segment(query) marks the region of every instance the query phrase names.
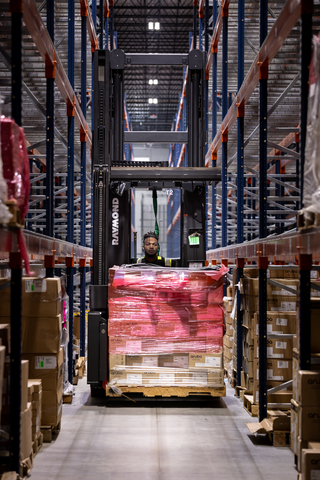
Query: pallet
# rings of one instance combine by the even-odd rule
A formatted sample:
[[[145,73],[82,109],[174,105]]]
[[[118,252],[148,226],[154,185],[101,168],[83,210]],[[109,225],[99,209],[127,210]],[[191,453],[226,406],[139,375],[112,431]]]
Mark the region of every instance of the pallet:
[[[43,435],[41,432],[38,437],[33,443],[33,455],[36,456],[36,455],[39,451],[43,444]]]
[[[303,230],[314,227],[320,226],[320,213],[306,212],[300,211],[297,215],[297,226],[299,230]]]
[[[43,442],[46,443],[50,443],[56,439],[60,431],[61,427],[61,421],[60,421],[57,426],[41,426],[41,433],[43,436]]]
[[[73,400],[73,394],[63,394],[63,404],[71,404]]]
[[[253,417],[258,416],[258,405],[253,402],[253,395],[244,395],[243,400],[243,405],[246,411]]]
[[[269,436],[270,440],[275,447],[286,447],[290,446],[290,432],[286,431],[274,431],[269,434]]]
[[[188,387],[170,386],[166,387],[150,386],[134,386],[128,387],[124,386],[120,386],[121,390],[124,394],[133,393],[141,394],[145,397],[151,398],[158,397],[184,397],[195,396],[222,397],[226,396],[226,387]],[[111,397],[121,397],[121,395],[115,393],[110,389],[106,389],[106,396]]]
[[[32,469],[33,465],[33,451],[31,451],[29,456],[20,463],[20,476],[23,478],[29,476],[30,470]]]
[[[21,220],[21,209],[16,206],[16,202],[13,200],[9,200],[5,203],[8,208],[12,216],[13,217],[9,220],[8,225],[12,227],[24,228],[23,222]]]
[[[246,388],[244,387],[239,386],[235,386],[235,396],[239,397],[241,401],[242,399],[243,401],[244,394],[247,394],[248,393]]]

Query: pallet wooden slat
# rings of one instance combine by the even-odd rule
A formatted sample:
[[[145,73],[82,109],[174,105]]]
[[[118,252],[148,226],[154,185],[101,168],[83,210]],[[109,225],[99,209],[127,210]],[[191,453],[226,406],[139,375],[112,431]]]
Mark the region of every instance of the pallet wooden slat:
[[[61,427],[61,421],[55,426],[41,426],[41,432],[43,436],[43,442],[46,443],[50,443],[56,439],[60,431]]]
[[[252,416],[258,416],[258,405],[253,402],[253,395],[244,395],[243,400],[243,405],[246,411]]]
[[[144,397],[150,397],[148,398],[159,397],[185,397],[198,395],[207,396],[218,397],[222,397],[226,395],[226,387],[183,387],[167,386],[169,387],[147,386],[149,387],[141,386],[129,386],[131,387],[120,386],[121,390],[124,394],[129,393],[142,393]],[[106,389],[106,396],[113,397],[121,397],[110,389]]]

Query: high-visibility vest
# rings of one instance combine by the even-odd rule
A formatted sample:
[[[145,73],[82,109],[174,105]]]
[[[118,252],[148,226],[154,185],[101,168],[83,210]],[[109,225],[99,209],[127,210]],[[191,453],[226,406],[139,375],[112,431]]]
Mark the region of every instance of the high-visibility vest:
[[[165,258],[161,256],[157,256],[157,260],[161,260],[163,259],[165,263],[165,266],[171,266],[172,264],[172,260],[170,259]],[[137,263],[148,263],[143,261],[144,259],[145,261],[145,257],[142,257],[137,260]],[[151,261],[150,263],[152,263]]]

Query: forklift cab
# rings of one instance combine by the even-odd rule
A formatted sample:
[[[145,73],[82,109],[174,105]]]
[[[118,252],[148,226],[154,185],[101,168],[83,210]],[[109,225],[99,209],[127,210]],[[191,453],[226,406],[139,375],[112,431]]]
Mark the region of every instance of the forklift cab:
[[[99,388],[107,382],[108,334],[108,271],[112,266],[132,263],[137,260],[132,257],[131,246],[132,231],[131,224],[131,207],[132,189],[138,188],[171,190],[180,189],[180,239],[180,256],[175,265],[187,268],[196,265],[200,267],[205,265],[206,255],[205,233],[206,225],[206,186],[221,179],[220,168],[205,168],[204,164],[206,135],[204,112],[205,92],[205,53],[199,50],[192,50],[187,55],[173,54],[126,54],[120,49],[110,51],[96,50],[94,56],[94,117],[92,174],[93,178],[93,283],[90,287],[90,311],[88,317],[88,367],[87,380],[93,390]],[[133,65],[169,65],[188,66],[188,132],[158,132],[124,131],[124,102],[123,81],[126,69]],[[134,162],[123,161],[123,149],[124,143],[142,142],[188,143],[188,167],[168,167],[161,163],[139,166]]]

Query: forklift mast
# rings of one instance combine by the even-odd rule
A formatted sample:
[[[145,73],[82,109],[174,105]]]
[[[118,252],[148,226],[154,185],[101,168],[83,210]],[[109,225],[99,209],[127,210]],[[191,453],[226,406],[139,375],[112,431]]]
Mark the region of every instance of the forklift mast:
[[[205,118],[205,53],[196,49],[186,54],[126,54],[120,49],[110,50],[96,50],[94,54],[94,119],[92,169],[94,193],[93,200],[93,283],[90,287],[90,310],[88,318],[88,371],[87,380],[92,388],[99,387],[107,381],[108,341],[108,273],[110,266],[130,263],[131,216],[130,211],[130,189],[134,187],[165,189],[181,188],[181,232],[180,247],[181,257],[178,266],[187,267],[193,262],[203,267],[206,257],[205,232],[205,202],[206,184],[220,180],[221,174],[218,168],[205,168],[204,162],[206,141]],[[125,68],[131,65],[173,65],[188,66],[188,132],[124,132],[124,98],[123,79]],[[124,143],[142,142],[188,143],[188,167],[172,168],[151,164],[152,168],[148,167],[137,167],[135,162],[123,162]],[[197,239],[191,243],[190,238]]]

